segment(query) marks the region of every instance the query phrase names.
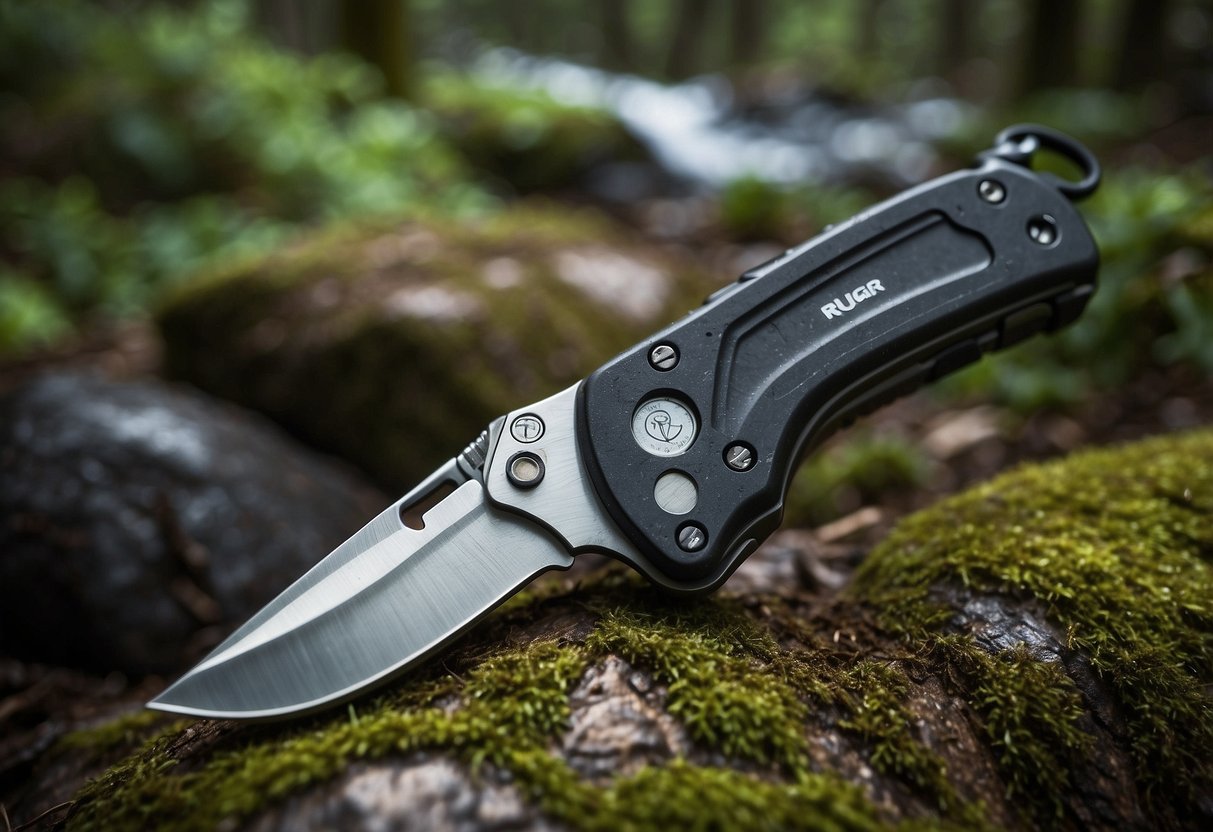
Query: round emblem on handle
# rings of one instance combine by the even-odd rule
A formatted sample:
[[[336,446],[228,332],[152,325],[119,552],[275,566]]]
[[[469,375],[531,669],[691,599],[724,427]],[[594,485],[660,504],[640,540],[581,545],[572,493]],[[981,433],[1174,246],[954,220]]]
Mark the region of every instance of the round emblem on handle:
[[[651,454],[664,457],[676,456],[686,451],[694,441],[698,428],[695,416],[688,407],[676,400],[664,397],[647,400],[635,411],[632,421],[632,431],[635,440],[642,449]]]

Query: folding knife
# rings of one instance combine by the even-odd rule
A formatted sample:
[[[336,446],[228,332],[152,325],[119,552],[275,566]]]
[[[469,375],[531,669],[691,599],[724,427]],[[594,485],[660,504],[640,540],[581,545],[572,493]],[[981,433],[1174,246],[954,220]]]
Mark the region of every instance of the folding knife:
[[[154,709],[206,717],[270,719],[316,711],[381,684],[443,647],[541,573],[568,568],[579,552],[600,552],[625,562],[668,591],[697,594],[717,588],[780,522],[787,486],[801,456],[837,426],[998,349],[1073,321],[1093,295],[1099,252],[1072,203],[1098,186],[1099,164],[1084,146],[1046,127],[1019,124],[1002,132],[971,168],[938,178],[884,202],[743,274],[697,309],[562,392],[500,418],[460,453],[326,557],[151,703]],[[1071,181],[1030,169],[1031,158],[1042,146],[1073,161],[1082,177]]]

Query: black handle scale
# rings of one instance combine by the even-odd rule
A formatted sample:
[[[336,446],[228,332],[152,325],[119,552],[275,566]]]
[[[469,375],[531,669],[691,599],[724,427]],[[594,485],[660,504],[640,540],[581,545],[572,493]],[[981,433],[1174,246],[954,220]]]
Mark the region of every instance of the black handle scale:
[[[1046,128],[1024,124],[1004,131],[976,168],[948,175],[906,192],[752,270],[708,298],[704,306],[596,371],[582,386],[578,403],[579,437],[595,489],[620,527],[673,583],[726,577],[780,522],[788,482],[802,453],[841,423],[1037,332],[1055,329],[1077,318],[1094,290],[1099,252],[1071,201],[1095,190],[1099,167],[1085,147]],[[1086,176],[1077,183],[1030,171],[1026,164],[1040,145],[1065,154],[1082,167]],[[659,499],[658,480],[671,471],[679,475],[665,480],[676,497]],[[652,361],[654,347],[673,347],[661,353]]]

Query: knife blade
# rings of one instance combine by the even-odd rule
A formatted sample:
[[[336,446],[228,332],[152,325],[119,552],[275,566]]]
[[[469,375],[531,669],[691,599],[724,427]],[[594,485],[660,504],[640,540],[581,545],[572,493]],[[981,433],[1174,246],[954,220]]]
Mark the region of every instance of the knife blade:
[[[1099,251],[1072,202],[1093,193],[1101,174],[1094,156],[1075,140],[1040,125],[1017,125],[1002,132],[975,165],[911,189],[743,274],[692,312],[562,392],[497,419],[477,440],[325,558],[147,706],[187,715],[260,720],[303,714],[336,704],[385,682],[440,649],[544,571],[568,568],[577,554],[596,551],[623,561],[671,593],[702,593],[717,588],[779,523],[788,484],[800,458],[838,426],[994,351],[1074,321],[1094,293]],[[1083,173],[1077,182],[1031,170],[1032,158],[1042,147],[1071,160]],[[421,513],[421,528],[405,520]]]

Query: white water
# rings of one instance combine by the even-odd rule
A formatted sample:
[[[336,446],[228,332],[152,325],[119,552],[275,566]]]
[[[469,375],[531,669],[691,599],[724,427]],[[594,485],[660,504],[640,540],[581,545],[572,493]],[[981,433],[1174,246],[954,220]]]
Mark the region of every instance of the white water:
[[[732,90],[727,80],[714,75],[671,86],[640,77],[615,74],[554,58],[540,58],[502,48],[486,51],[475,63],[472,70],[487,83],[543,90],[562,103],[602,108],[614,113],[639,138],[667,170],[692,182],[714,188],[746,176],[781,185],[840,182],[861,173],[873,174],[901,187],[927,178],[936,158],[930,143],[955,131],[967,116],[967,105],[946,97],[928,97],[902,104],[868,107],[836,104],[822,97],[802,100],[766,121],[731,116]]]

